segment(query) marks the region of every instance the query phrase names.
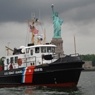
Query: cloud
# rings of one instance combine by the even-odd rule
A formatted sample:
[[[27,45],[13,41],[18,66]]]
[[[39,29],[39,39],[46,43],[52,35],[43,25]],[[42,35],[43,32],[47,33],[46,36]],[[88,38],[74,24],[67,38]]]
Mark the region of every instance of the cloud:
[[[46,0],[48,1],[44,0],[0,0],[0,21],[23,21],[28,19],[32,16],[30,15],[35,13],[36,16],[39,17],[39,11],[41,12],[40,15],[43,19],[46,17],[50,17],[51,13],[51,4],[53,3],[55,6],[55,10],[59,12],[61,14],[63,13],[64,15],[63,16],[67,19],[73,20],[77,20],[79,21],[82,17],[82,20],[87,19],[94,17],[95,13],[94,7],[95,3],[95,0]],[[67,12],[67,16],[66,14]]]
[[[51,4],[54,4],[54,7],[55,11],[58,11],[59,15],[60,18],[64,20],[64,22],[62,26],[62,35],[64,52],[68,54],[70,53],[74,53],[73,36],[76,35],[77,48],[77,52],[86,54],[87,53],[94,53],[95,51],[93,48],[95,48],[95,45],[93,44],[95,40],[94,35],[95,35],[94,31],[95,31],[94,25],[95,27],[95,0],[0,0],[0,47],[0,56],[4,55],[5,49],[5,45],[7,45],[9,41],[10,42],[10,46],[11,48],[18,47],[21,45],[26,45],[27,42],[31,41],[28,25],[27,27],[27,20],[31,19],[35,13],[36,18],[37,17],[40,18],[41,22],[42,21],[45,28],[46,29],[47,39],[48,42],[52,39],[53,35],[52,15]]]
[[[10,43],[10,47],[13,49],[15,47],[19,47],[21,45],[25,45],[26,33],[27,29],[27,25],[24,23],[12,22],[9,22],[5,23],[1,23],[0,26],[0,47],[1,45],[0,50],[0,54],[1,56],[6,53],[4,53],[5,49],[5,46],[9,44],[7,43]]]

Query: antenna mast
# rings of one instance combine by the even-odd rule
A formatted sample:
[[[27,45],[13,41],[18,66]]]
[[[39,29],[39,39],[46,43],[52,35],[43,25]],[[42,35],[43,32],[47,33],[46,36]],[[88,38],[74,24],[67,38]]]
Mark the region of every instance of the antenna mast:
[[[74,49],[76,55],[76,43],[75,34],[74,36]]]

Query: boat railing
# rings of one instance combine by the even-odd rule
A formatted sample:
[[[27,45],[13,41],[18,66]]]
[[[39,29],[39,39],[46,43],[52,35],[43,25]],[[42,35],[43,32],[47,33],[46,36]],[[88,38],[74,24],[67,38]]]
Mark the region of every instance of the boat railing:
[[[74,53],[76,54],[71,54],[69,55],[73,57],[74,56],[79,56],[79,53]]]
[[[64,57],[68,56],[73,57],[79,56],[79,53],[74,53],[76,54],[68,54],[70,55],[64,54],[57,54],[58,57]]]
[[[52,54],[52,59],[48,60],[44,60],[46,59],[43,60],[41,57],[33,56],[28,56],[24,58],[22,58],[22,62],[24,65],[24,66],[28,67],[26,66],[33,65],[37,65],[44,64],[44,61],[47,63],[48,62],[53,62],[53,60],[60,59],[60,61],[70,59],[68,60],[75,60],[73,61],[77,60],[81,60],[81,59],[78,53],[76,54],[72,54],[68,55],[64,54],[58,55],[60,54]],[[3,66],[6,68],[7,71],[9,67],[9,64]],[[16,66],[14,65],[18,63],[13,63],[12,62],[13,66]],[[19,68],[20,68],[19,64],[18,67]],[[65,58],[65,59],[64,60],[64,58]],[[61,60],[61,59],[62,59],[63,60]],[[39,60],[39,61],[38,62],[38,60]]]
[[[40,64],[44,64],[44,61],[47,63],[47,62],[52,62],[54,60],[58,59],[59,56],[58,54],[52,54],[52,59],[51,56],[49,57],[49,56],[47,56],[48,57],[47,59],[43,59],[43,57],[41,58],[42,57],[32,56],[32,57],[23,58],[24,61],[22,62],[25,63],[27,67],[30,63],[31,65],[40,65]],[[50,58],[48,59],[48,58]],[[38,61],[38,60],[40,60]]]
[[[35,65],[37,57],[35,56],[30,57],[22,58],[24,64],[25,63],[27,67],[30,63],[30,65]]]
[[[60,55],[56,54],[51,55],[53,56],[53,59],[58,59],[60,57],[58,56]]]

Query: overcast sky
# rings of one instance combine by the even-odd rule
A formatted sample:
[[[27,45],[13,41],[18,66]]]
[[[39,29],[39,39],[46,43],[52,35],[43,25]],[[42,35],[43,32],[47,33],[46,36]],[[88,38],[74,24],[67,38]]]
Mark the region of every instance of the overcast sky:
[[[30,37],[31,33],[29,32],[29,28],[27,24],[27,22],[33,15],[33,14],[43,22],[43,26],[46,30],[47,37],[47,41],[50,42],[53,36],[53,32],[52,15],[51,5],[54,4],[54,9],[59,13],[59,17],[64,20],[64,23],[62,25],[62,33],[63,45],[63,49],[65,54],[69,54],[74,53],[74,34],[76,38],[76,49],[77,53],[82,54],[95,54],[95,0],[0,0],[0,57],[4,56],[6,55],[6,51],[5,47],[6,45],[13,49],[15,47],[17,48],[21,46],[26,45],[26,43],[30,41]]]

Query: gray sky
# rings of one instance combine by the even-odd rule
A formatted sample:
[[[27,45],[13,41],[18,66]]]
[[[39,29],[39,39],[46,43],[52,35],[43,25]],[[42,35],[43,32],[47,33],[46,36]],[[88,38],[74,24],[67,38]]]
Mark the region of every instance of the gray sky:
[[[52,16],[51,5],[54,4],[54,8],[59,14],[60,18],[64,20],[64,22],[62,26],[62,32],[63,46],[65,54],[69,54],[74,53],[74,34],[76,38],[76,48],[78,53],[83,54],[95,54],[95,44],[94,46],[95,38],[95,15],[95,0],[0,0],[0,57],[6,55],[6,51],[5,46],[8,45],[12,48],[16,47],[18,48],[19,46],[26,45],[26,43],[30,41],[30,35],[29,28],[27,24],[27,20],[31,19],[34,13],[35,15],[35,16],[39,18],[43,23],[43,27],[46,29],[47,39],[48,42],[51,41],[52,37],[53,37],[53,33]]]

